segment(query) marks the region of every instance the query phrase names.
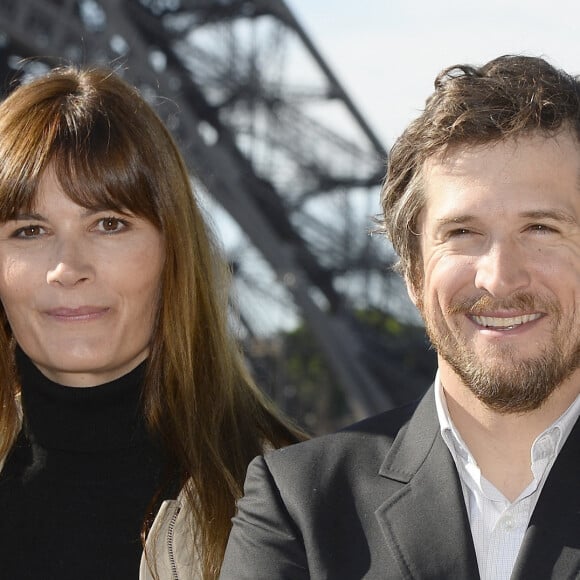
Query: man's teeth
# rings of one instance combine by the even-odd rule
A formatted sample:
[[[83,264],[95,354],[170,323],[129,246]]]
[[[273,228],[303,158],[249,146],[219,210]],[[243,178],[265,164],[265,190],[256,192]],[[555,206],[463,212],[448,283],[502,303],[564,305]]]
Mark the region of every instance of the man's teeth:
[[[481,326],[491,328],[510,329],[525,323],[526,323],[539,319],[542,314],[536,313],[521,316],[511,317],[497,317],[475,316],[472,317],[477,324]]]

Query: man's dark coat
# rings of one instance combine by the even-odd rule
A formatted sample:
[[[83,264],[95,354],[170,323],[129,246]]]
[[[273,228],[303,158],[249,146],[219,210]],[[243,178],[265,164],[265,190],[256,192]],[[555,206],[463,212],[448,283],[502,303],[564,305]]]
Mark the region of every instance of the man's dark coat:
[[[267,454],[254,460],[248,471],[244,498],[240,501],[222,570],[221,580],[275,580],[436,579],[467,580],[480,578],[461,486],[453,460],[440,434],[432,387],[420,403],[378,415],[339,432]],[[530,522],[511,579],[525,580],[548,579],[563,580],[580,578],[580,427],[578,421],[550,473]]]

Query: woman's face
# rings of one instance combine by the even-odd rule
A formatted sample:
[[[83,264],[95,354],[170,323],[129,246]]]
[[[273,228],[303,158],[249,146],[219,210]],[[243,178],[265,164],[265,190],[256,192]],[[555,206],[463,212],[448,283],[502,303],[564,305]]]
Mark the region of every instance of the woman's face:
[[[151,223],[139,217],[106,209],[95,211],[79,206],[66,196],[53,172],[48,170],[41,179],[32,213],[19,215],[13,220],[0,224],[0,297],[16,341],[45,376],[54,381],[67,386],[94,386],[116,379],[133,369],[147,357],[156,313],[164,255],[162,235]]]

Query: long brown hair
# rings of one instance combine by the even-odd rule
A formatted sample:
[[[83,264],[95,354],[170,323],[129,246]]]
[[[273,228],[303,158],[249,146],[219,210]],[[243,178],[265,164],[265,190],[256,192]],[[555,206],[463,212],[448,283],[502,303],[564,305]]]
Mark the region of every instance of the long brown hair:
[[[158,116],[134,88],[108,69],[60,68],[16,89],[0,105],[0,221],[5,221],[34,203],[38,180],[50,164],[70,199],[85,207],[127,210],[148,220],[162,232],[166,251],[160,296],[143,394],[144,413],[152,433],[160,441],[193,513],[192,529],[205,578],[217,578],[235,509],[249,461],[267,446],[278,447],[305,438],[301,431],[281,417],[252,381],[228,323],[228,269],[208,230],[192,190],[190,178],[177,145]],[[3,386],[0,390],[0,457],[6,457],[20,428],[16,398],[19,388],[14,369],[13,338],[3,310],[0,331],[0,374]]]

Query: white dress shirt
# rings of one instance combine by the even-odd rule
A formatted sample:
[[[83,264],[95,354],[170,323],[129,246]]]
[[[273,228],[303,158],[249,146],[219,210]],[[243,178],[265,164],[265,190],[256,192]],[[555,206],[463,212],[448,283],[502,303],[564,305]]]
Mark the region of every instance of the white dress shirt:
[[[442,436],[456,464],[462,487],[480,572],[481,580],[509,580],[518,553],[527,527],[541,491],[552,466],[580,414],[580,394],[569,408],[549,427],[534,440],[531,450],[531,468],[533,475],[532,481],[515,501],[511,502],[492,484],[483,477],[479,467],[452,421],[449,413],[438,372],[435,382],[435,400]]]

